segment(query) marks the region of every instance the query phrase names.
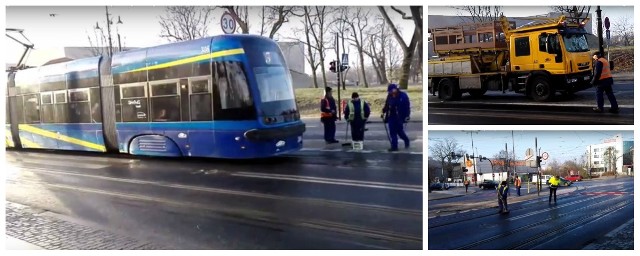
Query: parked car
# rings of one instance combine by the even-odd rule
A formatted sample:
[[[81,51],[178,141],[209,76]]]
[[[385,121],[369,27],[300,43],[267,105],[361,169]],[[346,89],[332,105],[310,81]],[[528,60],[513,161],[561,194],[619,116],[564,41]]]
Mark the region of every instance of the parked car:
[[[570,176],[566,176],[565,179],[570,181],[573,182],[577,182],[582,180],[582,177],[579,175],[568,175]]]
[[[559,186],[571,186],[572,182],[571,181],[564,178],[560,177],[560,181]],[[550,185],[550,183],[548,179],[546,183],[548,185]]]
[[[498,186],[499,185],[498,182],[491,180],[484,180],[483,182],[479,184],[479,188],[484,189],[496,189]]]
[[[438,190],[447,190],[451,187],[448,184],[444,183],[434,183],[429,186],[429,191]]]

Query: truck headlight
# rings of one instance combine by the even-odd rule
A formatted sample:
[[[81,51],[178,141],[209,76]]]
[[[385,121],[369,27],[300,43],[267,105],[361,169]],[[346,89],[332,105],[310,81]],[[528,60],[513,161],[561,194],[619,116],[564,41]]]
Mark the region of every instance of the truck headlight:
[[[567,79],[567,83],[574,83],[578,81],[578,79],[576,78],[570,78],[572,79]]]

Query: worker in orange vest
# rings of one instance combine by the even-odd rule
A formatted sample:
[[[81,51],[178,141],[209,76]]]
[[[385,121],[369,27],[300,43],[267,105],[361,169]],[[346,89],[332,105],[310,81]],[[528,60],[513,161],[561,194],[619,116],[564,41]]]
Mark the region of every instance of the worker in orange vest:
[[[594,74],[591,83],[594,86],[596,86],[596,95],[597,107],[592,109],[595,111],[600,113],[603,112],[604,104],[603,91],[607,96],[611,105],[609,112],[614,113],[618,113],[619,111],[618,105],[615,97],[612,90],[613,80],[609,63],[603,56],[601,52],[596,52],[593,54],[594,64]]]
[[[321,111],[321,121],[324,126],[324,139],[327,144],[338,143],[339,141],[335,139],[337,114],[337,109],[336,102],[332,95],[332,87],[325,87],[325,97],[321,99],[320,109]]]
[[[520,196],[521,196],[520,191],[521,185],[521,181],[519,177],[519,176],[516,175],[514,182],[514,184],[516,187],[517,191],[517,195]]]

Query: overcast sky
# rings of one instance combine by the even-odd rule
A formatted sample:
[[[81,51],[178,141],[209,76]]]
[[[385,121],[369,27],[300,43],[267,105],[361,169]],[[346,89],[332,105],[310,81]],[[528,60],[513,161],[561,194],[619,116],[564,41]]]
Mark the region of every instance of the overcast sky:
[[[611,138],[617,135],[621,135],[624,141],[633,141],[633,131],[514,131],[512,136],[512,131],[479,131],[473,133],[473,144],[477,149],[477,154],[490,158],[505,148],[505,143],[507,143],[507,150],[511,152],[515,141],[515,151],[517,159],[524,159],[525,153],[528,148],[535,148],[535,140],[537,136],[538,146],[542,152],[547,152],[549,156],[548,162],[555,160],[561,163],[567,160],[579,159],[586,152],[588,145],[603,143],[603,140]],[[470,132],[459,131],[428,131],[429,145],[436,144],[443,139],[449,137],[454,138],[468,154],[472,154],[472,143]]]
[[[35,44],[36,51],[30,55],[28,64],[39,65],[51,59],[51,55],[61,53],[43,54],[42,51],[50,52],[54,48],[61,48],[67,46],[89,46],[88,35],[93,35],[96,22],[104,29],[106,22],[105,6],[8,6],[6,10],[6,24],[8,28],[16,28],[25,29],[25,34],[29,40]],[[167,39],[159,37],[161,30],[158,17],[164,14],[164,7],[152,6],[115,6],[109,7],[109,11],[115,19],[114,23],[120,18],[123,24],[114,24],[112,30],[114,47],[118,47],[116,33],[119,32],[124,42],[123,46],[132,47],[146,47],[169,43]],[[302,18],[296,17],[291,17],[290,22],[283,25],[279,31],[276,38],[282,41],[293,41],[289,38],[298,38],[305,41],[304,34],[293,32],[298,28],[302,28]],[[403,20],[400,15],[387,7],[390,17],[401,28],[401,32],[407,43],[411,39],[414,27],[413,20]],[[261,8],[257,6],[251,6],[249,15],[250,33],[259,33]],[[24,49],[20,44],[7,40],[7,54],[8,62],[16,63]],[[220,18],[225,10],[217,9],[213,14],[209,27],[209,35],[223,34],[220,24]],[[374,6],[365,6],[371,13],[371,21],[379,12],[378,8]],[[350,49],[350,61],[354,61],[356,56],[355,49]],[[409,7],[398,7],[403,10],[410,14]],[[307,66],[304,71],[309,72],[311,68]]]

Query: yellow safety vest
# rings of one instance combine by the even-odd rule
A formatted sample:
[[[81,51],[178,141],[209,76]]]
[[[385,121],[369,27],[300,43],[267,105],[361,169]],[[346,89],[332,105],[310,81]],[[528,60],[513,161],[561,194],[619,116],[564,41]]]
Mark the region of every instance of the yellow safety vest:
[[[555,177],[552,177],[549,181],[550,184],[554,186],[558,186],[560,182],[560,179],[556,179]]]
[[[355,117],[353,100],[352,100],[348,102],[348,107],[350,111],[348,119],[350,120],[348,121],[353,121]],[[360,107],[361,105],[360,114],[363,121],[365,118],[365,109],[364,111],[365,104],[364,100],[360,99]]]
[[[605,58],[601,58],[597,60],[603,63],[603,66],[600,78],[598,79],[603,80],[612,77],[610,68],[609,63]]]

